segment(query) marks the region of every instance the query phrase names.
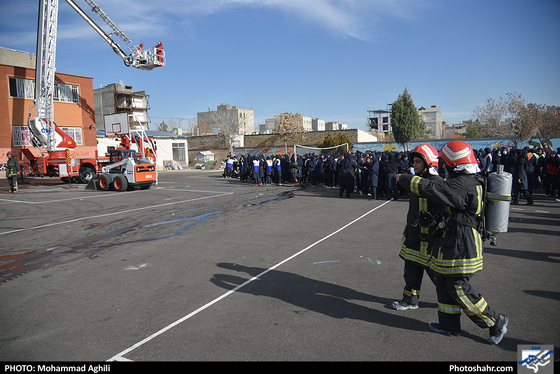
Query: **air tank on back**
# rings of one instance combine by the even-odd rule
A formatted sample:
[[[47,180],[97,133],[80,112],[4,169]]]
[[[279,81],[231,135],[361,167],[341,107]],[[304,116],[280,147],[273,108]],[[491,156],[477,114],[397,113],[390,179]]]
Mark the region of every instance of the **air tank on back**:
[[[486,230],[490,235],[491,240],[490,245],[496,246],[496,234],[508,231],[509,214],[512,188],[512,174],[504,171],[502,165],[498,165],[497,171],[489,174],[487,182],[487,205],[485,209],[485,221]]]

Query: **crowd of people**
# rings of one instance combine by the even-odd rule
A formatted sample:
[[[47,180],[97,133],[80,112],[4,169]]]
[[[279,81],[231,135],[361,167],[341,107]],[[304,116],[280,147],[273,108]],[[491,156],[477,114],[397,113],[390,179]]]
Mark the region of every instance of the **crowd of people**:
[[[429,322],[429,329],[445,336],[457,336],[462,334],[460,315],[464,312],[478,327],[489,330],[487,340],[490,344],[499,344],[507,332],[509,318],[489,305],[488,301],[471,285],[471,277],[483,268],[484,214],[484,190],[488,174],[500,169],[512,174],[512,204],[518,204],[522,193],[529,204],[533,204],[532,191],[542,188],[547,196],[558,198],[560,183],[560,159],[557,152],[540,148],[486,149],[476,151],[465,141],[455,140],[445,144],[439,151],[429,144],[418,145],[412,152],[372,151],[331,154],[318,154],[227,157],[223,176],[252,182],[254,186],[289,183],[293,185],[310,184],[314,186],[322,185],[328,188],[339,187],[339,198],[355,192],[373,199],[390,199],[409,198],[409,207],[399,255],[404,261],[404,286],[401,299],[392,303],[392,308],[401,311],[417,309],[423,277],[426,273],[435,287],[438,300],[438,321]]]
[[[523,194],[527,200],[527,204],[533,204],[532,194],[535,189],[542,189],[547,197],[560,198],[560,160],[559,155],[560,147],[555,151],[548,149],[527,147],[507,149],[503,147],[499,149],[491,149],[487,148],[476,153],[481,167],[482,173],[486,175],[491,172],[496,170],[499,165],[503,165],[505,171],[513,174],[513,185],[512,204],[518,204],[520,195]]]
[[[328,154],[307,153],[299,155],[252,155],[228,156],[225,162],[223,177],[228,178],[238,178],[243,182],[252,182],[253,186],[277,184],[323,186],[327,188],[340,188],[339,196],[350,197],[352,192],[375,199],[392,199],[406,198],[409,194],[396,183],[395,175],[405,173],[413,173],[409,152],[375,151],[362,151]],[[548,197],[560,198],[560,161],[559,152],[538,148],[517,148],[507,149],[503,147],[498,149],[487,149],[473,150],[481,171],[485,175],[497,170],[498,165],[502,165],[505,171],[513,175],[512,203],[517,205],[522,194],[529,205],[533,203],[532,194],[535,189],[542,189]],[[445,178],[446,170],[440,163],[439,174]]]

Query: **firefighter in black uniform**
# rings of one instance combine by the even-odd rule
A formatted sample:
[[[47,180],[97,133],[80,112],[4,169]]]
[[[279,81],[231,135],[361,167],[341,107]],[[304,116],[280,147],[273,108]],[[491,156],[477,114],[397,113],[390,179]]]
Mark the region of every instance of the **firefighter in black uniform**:
[[[409,208],[407,216],[407,223],[403,232],[401,248],[399,255],[404,261],[404,275],[405,285],[402,300],[393,302],[392,307],[397,310],[417,309],[424,272],[428,274],[432,283],[436,284],[435,275],[430,268],[430,259],[434,242],[437,237],[437,222],[434,218],[442,215],[442,207],[433,201],[415,194],[411,194],[409,202]],[[442,180],[437,171],[438,163],[438,151],[429,144],[423,144],[416,147],[410,154],[415,175],[431,180]]]
[[[6,167],[7,167],[6,176],[9,182],[10,188],[10,193],[18,193],[18,183],[17,181],[20,170],[19,164],[17,160],[13,155],[10,150],[7,154],[8,159]]]
[[[431,330],[444,335],[461,335],[460,318],[462,310],[480,328],[489,328],[488,343],[499,344],[507,330],[508,317],[491,308],[483,297],[470,284],[471,277],[483,268],[483,240],[479,230],[483,215],[483,179],[479,176],[480,171],[473,151],[469,144],[458,140],[447,142],[441,149],[439,155],[445,163],[449,176],[448,180],[431,180],[421,177],[403,174],[398,176],[398,181],[406,190],[444,205],[443,228],[434,246],[430,265],[437,275],[436,288],[438,300],[438,322],[430,322],[429,326]]]

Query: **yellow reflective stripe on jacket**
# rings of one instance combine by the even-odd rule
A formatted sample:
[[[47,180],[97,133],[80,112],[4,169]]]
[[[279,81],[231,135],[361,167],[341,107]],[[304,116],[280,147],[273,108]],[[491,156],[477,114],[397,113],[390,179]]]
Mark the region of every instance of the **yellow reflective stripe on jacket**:
[[[425,266],[429,268],[430,266],[429,260],[431,255],[428,251],[428,242],[420,242],[420,250],[417,250],[409,248],[405,245],[406,236],[403,235],[401,244],[400,255],[403,259],[415,262]]]
[[[476,272],[482,270],[483,266],[483,260],[481,255],[476,258],[470,259],[441,259],[441,251],[439,258],[433,257],[431,259],[431,268],[438,273],[444,275],[452,275],[471,274]]]
[[[483,210],[483,190],[482,185],[478,184],[476,187],[477,193],[478,204],[477,206],[476,215],[479,216],[482,214]]]
[[[413,176],[410,183],[410,188],[411,192],[415,193],[415,194],[419,195],[419,189],[418,187],[420,182],[422,178],[417,176]]]

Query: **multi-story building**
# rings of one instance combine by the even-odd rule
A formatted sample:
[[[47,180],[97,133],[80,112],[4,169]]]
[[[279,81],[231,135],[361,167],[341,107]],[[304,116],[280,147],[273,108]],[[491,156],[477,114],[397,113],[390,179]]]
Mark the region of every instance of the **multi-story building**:
[[[369,110],[368,113],[369,113],[368,124],[372,132],[385,134],[386,133],[392,132],[391,121],[391,111],[389,107],[385,110],[380,109],[378,110]]]
[[[428,109],[421,107],[417,109],[420,121],[425,123],[429,137],[436,139],[441,139],[443,135],[443,125],[441,108],[433,105]],[[378,110],[369,110],[368,124],[371,130],[372,131],[378,133],[387,133],[392,132],[391,119],[391,105],[389,104],[385,110],[380,109]]]
[[[315,131],[325,131],[325,120],[319,119],[320,118],[316,118],[312,119],[312,130]]]
[[[224,118],[235,115],[237,119],[239,127],[239,135],[244,135],[251,134],[255,130],[254,117],[254,111],[249,109],[238,108],[237,105],[233,105],[221,103],[218,107],[216,111],[211,111],[210,107],[207,112],[197,112],[197,135],[206,135],[218,133],[220,125],[217,122],[217,117],[224,116]]]
[[[106,115],[120,113],[127,113],[129,118],[129,124],[132,129],[139,128],[148,129],[148,124],[149,96],[143,91],[134,92],[132,86],[121,83],[113,83],[98,89],[94,89],[94,93],[96,120],[96,127],[99,129],[104,129],[104,118]]]
[[[324,120],[315,119],[311,117],[307,116],[300,116],[299,124],[301,125],[305,131],[318,131],[313,128],[314,124],[314,121],[322,121],[323,125],[323,131],[324,129]],[[279,123],[276,117],[274,118],[265,119],[265,126],[259,125],[259,132],[264,133],[268,133],[273,132],[275,128],[279,126]]]
[[[420,121],[424,121],[428,132],[428,137],[436,139],[442,139],[443,133],[443,125],[441,108],[436,106],[437,105],[433,105],[428,109],[421,107],[418,110],[418,112]]]
[[[17,157],[23,148],[28,148],[34,155],[39,156],[43,150],[32,147],[32,136],[27,125],[30,107],[34,104],[35,82],[35,54],[8,49],[0,48],[0,101],[3,109],[0,118],[0,163],[6,163],[6,154],[9,150]],[[55,75],[55,85],[53,111],[55,124],[75,140],[77,147],[71,151],[72,157],[94,157],[97,146],[94,106],[93,78],[60,73],[58,71]]]

